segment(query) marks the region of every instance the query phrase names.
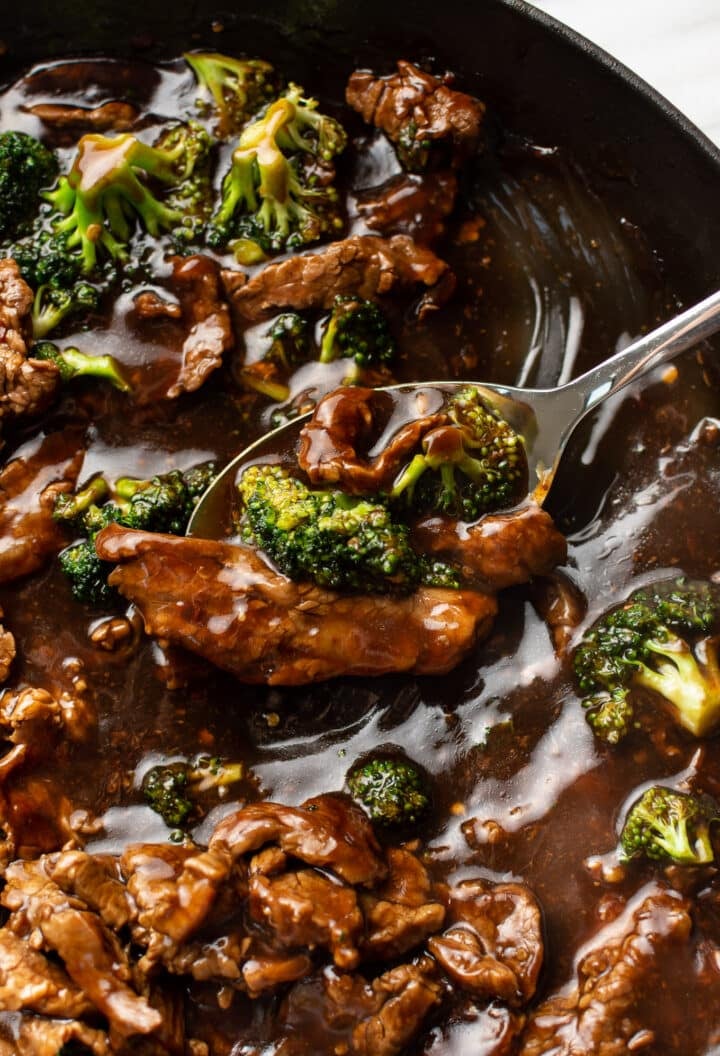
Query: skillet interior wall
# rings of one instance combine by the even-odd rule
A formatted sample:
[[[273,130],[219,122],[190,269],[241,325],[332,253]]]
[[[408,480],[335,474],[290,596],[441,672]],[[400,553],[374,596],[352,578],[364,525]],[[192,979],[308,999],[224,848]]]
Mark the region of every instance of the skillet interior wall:
[[[603,199],[640,227],[662,259],[668,284],[685,301],[696,299],[720,285],[720,195],[720,153],[672,107],[603,53],[531,7],[516,0],[448,0],[440,5],[431,0],[297,0],[239,0],[231,6],[218,6],[198,0],[175,0],[171,12],[164,0],[64,0],[17,6],[0,4],[0,80],[7,82],[27,65],[50,57],[98,53],[156,59],[194,46],[271,55],[290,75],[340,97],[348,70],[355,64],[388,67],[397,55],[431,57],[461,74],[466,85],[491,104],[505,125],[543,144],[568,145]]]

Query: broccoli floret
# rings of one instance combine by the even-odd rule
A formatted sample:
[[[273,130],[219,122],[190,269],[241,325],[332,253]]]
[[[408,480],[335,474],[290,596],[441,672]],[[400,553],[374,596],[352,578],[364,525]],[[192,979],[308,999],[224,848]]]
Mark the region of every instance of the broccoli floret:
[[[76,157],[69,173],[61,177],[56,188],[43,196],[62,217],[54,222],[54,233],[64,237],[66,246],[78,256],[81,272],[87,276],[95,270],[100,248],[113,260],[123,262],[127,257],[126,245],[131,236],[133,219],[136,215],[150,235],[157,237],[164,230],[180,229],[186,218],[182,211],[161,201],[144,181],[149,177],[162,186],[177,189],[192,177],[193,171],[206,146],[207,134],[198,125],[187,125],[174,129],[164,135],[159,146],[148,146],[129,132],[113,137],[90,133],[79,140]]]
[[[105,608],[113,604],[116,598],[115,591],[107,584],[107,578],[114,568],[113,564],[101,560],[97,555],[93,538],[83,540],[64,549],[59,555],[58,559],[61,570],[67,578],[73,595],[77,600],[96,608]]]
[[[526,493],[527,477],[527,462],[522,438],[515,431],[481,396],[477,389],[469,387],[450,400],[447,408],[448,424],[429,431],[423,440],[423,452],[415,455],[397,478],[390,497],[417,512],[432,511],[472,521],[489,511],[507,507]]]
[[[103,379],[122,392],[131,392],[131,386],[124,376],[121,365],[110,355],[89,356],[73,346],[61,349],[52,342],[40,341],[32,347],[32,358],[53,362],[59,369],[61,380],[65,383],[79,377],[91,377]]]
[[[57,175],[58,167],[55,155],[36,139],[22,132],[8,131],[0,133],[0,238],[9,238],[21,229],[24,222],[30,219],[40,205],[40,191],[53,183]]]
[[[430,798],[425,779],[419,768],[408,759],[388,758],[376,758],[352,769],[347,778],[347,784],[352,797],[360,802],[374,822],[388,826],[408,825],[418,822],[429,809]]]
[[[717,598],[708,584],[677,580],[635,592],[622,607],[606,614],[586,632],[574,655],[574,668],[580,690],[586,695],[583,701],[590,722],[598,736],[610,743],[617,743],[630,729],[633,711],[633,690],[639,687],[653,690],[671,704],[676,721],[695,736],[704,736],[720,722],[720,673],[716,641],[710,637],[703,638],[693,646],[687,638],[709,633],[720,614]],[[613,711],[619,718],[615,725],[603,716],[603,709]]]
[[[322,587],[340,590],[346,589],[370,593],[410,593],[422,583],[440,584],[444,574],[444,585],[458,587],[458,575],[448,566],[423,560],[410,545],[408,527],[393,519],[386,505],[373,499],[349,496],[339,492],[312,491],[278,465],[255,465],[246,470],[240,480],[239,489],[244,507],[243,534],[247,540],[265,551],[285,574],[294,579],[312,580]]]
[[[115,483],[115,501],[120,503],[122,508],[119,521],[126,526],[155,532],[167,532],[180,535],[184,534],[189,520],[200,496],[214,477],[214,466],[207,466],[202,474],[198,469],[192,471],[188,481],[186,474],[176,470],[156,476],[149,480],[141,480],[133,478],[120,478]]]
[[[350,295],[337,295],[321,341],[320,362],[328,363],[340,358],[354,359],[354,370],[345,383],[349,383],[360,378],[362,368],[380,366],[391,361],[396,354],[396,346],[385,317],[380,308],[373,302]]]
[[[620,854],[625,861],[641,855],[652,860],[669,861],[684,865],[698,865],[710,863],[715,859],[710,829],[712,824],[720,819],[717,804],[709,797],[679,792],[663,786],[653,786],[645,791],[628,813],[623,826],[620,841]]]
[[[297,313],[284,313],[276,319],[266,333],[267,347],[261,359],[244,367],[241,373],[242,380],[248,387],[277,402],[283,402],[288,399],[290,392],[287,381],[293,369],[308,359],[310,352],[310,335],[307,321]]]
[[[180,762],[154,766],[145,774],[142,784],[142,791],[148,806],[162,817],[168,827],[174,829],[182,828],[199,812],[196,798],[214,789],[222,796],[227,787],[240,781],[246,775],[243,763],[228,764],[216,757],[201,756],[191,762]]]
[[[77,535],[85,537],[64,550],[59,557],[61,568],[70,581],[74,597],[91,605],[106,606],[115,600],[116,594],[107,584],[107,577],[115,566],[99,559],[95,551],[95,537],[107,524],[116,523],[128,527],[151,531],[184,534],[190,517],[201,495],[214,477],[215,467],[211,462],[182,473],[176,470],[145,480],[121,477],[112,488],[102,475],[96,476],[83,488],[74,493],[59,495],[55,501],[53,517]]]
[[[52,515],[55,520],[66,525],[79,533],[88,531],[88,511],[93,511],[92,517],[98,506],[110,496],[110,489],[108,483],[102,475],[97,475],[83,488],[73,493],[61,493],[56,498]]]
[[[51,285],[42,286],[36,291],[32,311],[32,326],[34,339],[40,339],[44,337],[69,315],[93,311],[98,307],[99,297],[97,289],[90,283],[80,282],[67,289]]]
[[[220,137],[225,138],[239,130],[245,122],[274,91],[273,79],[273,68],[269,63],[259,60],[236,59],[219,53],[188,53],[183,56],[192,69],[200,85],[211,98],[218,117],[216,132]],[[198,104],[204,111],[208,106],[207,101],[199,99]]]
[[[257,262],[259,255],[298,247],[317,240],[329,232],[336,232],[343,225],[338,210],[338,195],[332,183],[331,159],[345,147],[346,135],[337,122],[317,112],[317,101],[303,98],[301,88],[292,86],[285,95],[271,104],[264,116],[244,129],[232,157],[231,168],[223,180],[221,204],[213,218],[208,233],[208,242],[215,249],[224,249],[229,243],[240,263]]]

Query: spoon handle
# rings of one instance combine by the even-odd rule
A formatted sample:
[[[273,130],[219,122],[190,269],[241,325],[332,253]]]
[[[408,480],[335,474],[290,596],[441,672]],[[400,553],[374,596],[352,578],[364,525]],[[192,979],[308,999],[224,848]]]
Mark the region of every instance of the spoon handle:
[[[637,377],[720,331],[720,290],[633,343],[607,360],[562,387],[568,393],[571,389],[580,400],[579,413],[583,414],[598,403],[624,387]]]

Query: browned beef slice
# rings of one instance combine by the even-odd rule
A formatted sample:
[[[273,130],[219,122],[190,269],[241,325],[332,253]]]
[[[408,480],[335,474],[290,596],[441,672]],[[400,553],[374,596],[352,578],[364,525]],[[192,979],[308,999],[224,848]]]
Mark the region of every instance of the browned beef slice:
[[[135,907],[121,879],[117,861],[110,856],[94,855],[79,851],[67,851],[57,856],[49,866],[48,872],[52,880],[64,891],[79,898],[100,916],[103,921],[116,932],[134,918]]]
[[[356,202],[357,211],[368,227],[384,235],[401,234],[410,236],[422,244],[427,244],[442,235],[445,229],[444,221],[453,210],[458,187],[456,174],[450,170],[426,175],[404,174],[393,179],[381,187],[360,195]]]
[[[442,989],[435,976],[436,970],[430,959],[426,957],[415,963],[400,965],[369,983],[361,976],[328,969],[297,984],[290,992],[280,1015],[281,1026],[287,1038],[279,1051],[284,1056],[330,1056],[334,1053],[348,1052],[357,1056],[394,1056],[403,1051],[419,1032],[427,1015],[441,1001]]]
[[[78,433],[70,430],[44,436],[24,454],[9,461],[0,471],[0,584],[28,574],[41,567],[48,557],[60,551],[68,542],[67,536],[53,520],[52,515],[56,495],[73,487],[77,478],[82,458]]]
[[[8,867],[2,902],[12,913],[5,927],[22,937],[28,937],[31,932],[41,936],[43,947],[55,953],[60,957],[69,976],[98,1010],[106,1016],[113,1030],[123,1037],[135,1034],[147,1034],[161,1027],[162,1018],[133,987],[132,972],[125,953],[116,937],[80,899],[61,890],[49,875],[54,857],[50,857],[33,862],[17,861]]]
[[[312,962],[309,956],[303,953],[291,954],[266,953],[257,955],[251,954],[245,962],[242,969],[243,981],[250,997],[256,997],[276,989],[280,986],[299,980],[308,975],[312,968]]]
[[[476,591],[422,588],[407,598],[336,594],[306,582],[296,583],[270,569],[255,549],[206,540],[140,532],[109,526],[97,537],[96,548],[100,557],[118,564],[109,581],[141,610],[147,632],[197,653],[246,682],[279,685],[303,684],[342,675],[379,674],[401,671],[438,674],[452,670],[475,643],[489,631],[497,609],[494,597]]]
[[[81,990],[72,981],[61,967],[49,961],[25,941],[6,928],[0,928],[0,1011],[17,1011],[26,1010],[46,1015],[71,1019],[84,1016],[92,1011],[93,1006]]]
[[[532,1013],[521,1040],[519,1056],[626,1056],[632,1037],[642,1028],[637,1011],[639,1001],[659,983],[664,963],[671,963],[673,946],[686,942],[691,926],[687,903],[674,892],[655,885],[646,886],[635,896],[621,916],[603,929],[585,951],[577,966],[577,978],[539,1005]]]
[[[542,924],[539,906],[529,889],[519,883],[495,884],[483,878],[463,882],[451,889],[448,908],[448,920],[451,925],[442,935],[429,939],[428,948],[454,982],[478,997],[499,999],[514,1006],[526,1003],[534,994],[543,956]]]
[[[357,947],[363,926],[363,918],[358,907],[356,892],[347,885],[332,881],[316,870],[308,869],[269,877],[258,874],[250,878],[249,889],[249,909],[251,917],[269,927],[274,942],[284,948],[305,947],[312,951],[318,946],[327,948],[339,968],[351,970],[358,966],[359,956]]]
[[[378,454],[373,456],[367,454],[383,434],[388,412],[389,395],[359,386],[334,390],[319,401],[311,419],[302,429],[298,451],[298,463],[313,485],[335,485],[352,494],[371,493],[389,489],[403,464],[409,460],[414,450],[428,431],[446,423],[447,417],[441,413],[423,415],[402,425]]]
[[[412,949],[441,928],[445,918],[445,907],[433,897],[431,881],[426,869],[414,854],[400,848],[390,848],[387,853],[389,872],[383,884],[372,893],[362,896],[362,905],[366,921],[367,934],[363,946],[363,953],[371,959],[377,957],[388,959],[402,955]]]
[[[217,264],[208,257],[196,255],[184,258],[173,258],[172,286],[179,299],[185,338],[182,343],[182,361],[178,378],[168,391],[169,398],[197,390],[211,373],[221,365],[223,352],[233,345],[233,336],[228,307],[220,292],[220,273]]]
[[[566,574],[556,571],[548,575],[540,577],[533,584],[532,601],[539,614],[545,621],[552,637],[556,652],[561,655],[566,651],[572,639],[574,632],[584,618],[587,608],[587,601],[578,588]]]
[[[13,1022],[11,1040],[6,1041],[0,1033],[0,1056],[57,1056],[64,1046],[69,1046],[74,1042],[80,1047],[80,1051],[87,1051],[95,1056],[112,1056],[117,1050],[111,1046],[107,1033],[76,1021],[61,1019],[49,1019],[40,1016],[24,1015],[17,1022]]]
[[[33,301],[32,291],[24,281],[14,260],[5,258],[0,260],[0,420],[24,414],[30,415],[38,413],[45,409],[53,398],[59,385],[59,372],[53,363],[28,358],[28,343],[29,317]]]
[[[369,71],[356,71],[351,75],[346,90],[346,100],[351,107],[361,114],[364,120],[385,132],[394,143],[408,137],[408,129],[412,128],[412,139],[418,143],[442,140],[449,141],[457,158],[477,145],[485,109],[482,103],[470,96],[452,89],[443,81],[418,69],[409,62],[400,60],[397,73],[384,77],[377,77]]]
[[[374,299],[397,288],[421,284],[428,288],[437,287],[442,279],[442,298],[448,299],[454,287],[447,279],[450,274],[448,265],[428,249],[420,246],[404,234],[386,238],[360,235],[332,243],[321,251],[299,255],[268,265],[246,282],[235,271],[222,272],[226,290],[235,311],[246,321],[259,320],[282,308],[308,309],[313,308],[330,309],[337,294],[354,294],[367,299]]]
[[[309,800],[298,808],[265,801],[249,805],[223,819],[215,829],[209,843],[209,850],[237,858],[271,843],[278,844],[283,851],[311,865],[328,868],[349,884],[370,884],[385,876],[386,870],[372,827],[366,815],[347,797],[336,795],[322,795]]]
[[[138,920],[142,933],[139,937],[146,943],[156,932],[167,957],[175,953],[176,945],[188,939],[207,918],[213,908],[222,884],[227,881],[231,871],[231,863],[227,856],[212,852],[202,852],[195,848],[149,844],[129,846],[120,858],[122,871],[127,880],[127,887],[138,908]],[[162,942],[166,937],[171,943]]]
[[[113,101],[93,108],[87,108],[54,103],[41,103],[25,108],[46,125],[55,128],[76,128],[80,129],[91,128],[97,132],[110,130],[117,131],[126,131],[132,127],[138,115],[136,108],[128,102]]]
[[[6,681],[13,661],[16,655],[16,649],[15,640],[13,634],[0,625],[0,684]],[[0,618],[2,615],[2,610],[0,607]]]
[[[435,976],[435,968],[429,958],[423,958],[416,963],[398,966],[373,981],[372,986],[373,1012],[354,1027],[352,1034],[351,1051],[359,1056],[394,1056],[403,1051],[420,1029],[428,1013],[440,1003],[443,991]]]
[[[469,525],[443,517],[431,516],[423,518],[413,529],[413,541],[419,549],[460,566],[464,576],[483,587],[497,590],[528,581],[533,576],[548,574],[566,559],[567,545],[548,513],[533,503],[505,513],[485,516],[476,523]]]
[[[145,997],[139,995],[132,989],[132,972],[123,951],[115,935],[102,925],[98,917],[86,911],[69,908],[55,912],[41,923],[41,931],[46,944],[61,957],[68,973],[94,1004],[107,1018],[112,1028],[122,1036],[151,1033],[162,1025],[162,1016],[149,1005]]]

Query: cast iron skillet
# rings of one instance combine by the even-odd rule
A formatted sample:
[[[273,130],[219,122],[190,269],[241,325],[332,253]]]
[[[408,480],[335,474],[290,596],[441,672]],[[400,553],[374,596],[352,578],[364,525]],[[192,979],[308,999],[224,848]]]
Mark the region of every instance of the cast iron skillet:
[[[175,55],[191,46],[269,55],[291,76],[340,94],[350,68],[357,64],[386,69],[396,56],[429,57],[461,74],[465,86],[492,105],[503,124],[538,141],[571,147],[573,156],[591,177],[599,196],[640,227],[661,256],[669,285],[685,300],[697,299],[720,285],[720,195],[720,153],[680,112],[612,58],[556,21],[519,0],[264,0],[238,0],[226,5],[197,0],[44,0],[38,3],[0,5],[0,40],[5,44],[0,62],[0,82],[8,81],[26,65],[51,57],[92,53],[153,58]]]

